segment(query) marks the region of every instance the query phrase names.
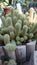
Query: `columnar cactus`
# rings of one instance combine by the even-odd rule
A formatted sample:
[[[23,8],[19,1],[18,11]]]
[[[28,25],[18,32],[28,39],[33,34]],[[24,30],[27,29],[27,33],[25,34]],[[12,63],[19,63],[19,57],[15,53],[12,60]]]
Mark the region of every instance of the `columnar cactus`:
[[[6,44],[10,43],[10,36],[7,34],[5,34],[4,37],[4,44]]]
[[[7,17],[6,20],[6,25],[7,27],[12,25],[12,21],[11,17]]]
[[[23,33],[22,31],[23,35],[26,35],[28,31],[28,27],[29,26],[25,25],[23,27]]]
[[[4,16],[2,16],[2,22],[4,28],[6,25],[6,21]]]
[[[14,32],[10,32],[10,38],[11,40],[15,39],[15,33]]]
[[[14,27],[17,21],[17,17],[15,15],[13,18],[13,23]]]
[[[0,34],[0,41],[4,41],[3,37],[4,36]]]
[[[15,25],[16,33],[16,35],[19,35],[21,30],[21,24],[17,22]]]

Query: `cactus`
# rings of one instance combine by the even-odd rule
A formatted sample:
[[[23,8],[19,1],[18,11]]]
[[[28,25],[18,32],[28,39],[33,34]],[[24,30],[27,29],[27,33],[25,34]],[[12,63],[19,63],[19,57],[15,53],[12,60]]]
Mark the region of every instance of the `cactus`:
[[[16,49],[16,43],[13,39],[12,42],[5,45],[7,46],[5,48],[9,51],[15,51]]]
[[[15,33],[14,32],[10,32],[10,38],[11,40],[15,39]]]
[[[19,35],[21,30],[21,24],[17,22],[15,25],[16,33],[16,35]]]
[[[13,18],[13,23],[14,27],[17,21],[17,17],[15,15]]]
[[[23,27],[23,33],[22,31],[23,35],[26,35],[28,31],[28,27],[29,26],[25,25]]]
[[[6,20],[6,25],[7,27],[12,25],[12,21],[11,17],[7,17]]]
[[[1,20],[2,18],[2,24],[4,28],[6,25],[6,21],[4,16],[2,16]]]
[[[8,35],[9,32],[7,27],[1,29],[1,34],[6,34],[7,33]]]
[[[18,35],[16,38],[16,41],[20,41],[20,37]]]
[[[8,29],[9,33],[13,31],[14,31],[14,27],[13,26],[9,26]]]
[[[35,23],[31,23],[30,20],[33,21],[32,19],[33,18],[29,16],[31,15],[32,16],[31,14],[32,10],[28,12],[27,11],[24,15],[24,13],[20,14],[19,13],[17,9],[11,8],[11,10],[10,14],[5,16],[6,17],[2,16],[1,20],[2,18],[2,26],[0,32],[0,34],[4,36],[4,43],[6,44],[10,43],[8,44],[12,43],[10,44],[15,43],[10,41],[12,41],[12,40],[16,41],[16,44],[19,45],[22,43],[20,42],[28,42],[28,40],[32,40],[30,41],[35,40],[37,39],[37,22]],[[37,17],[36,15],[36,20],[34,21],[37,21]],[[4,35],[8,34],[7,35],[7,36]],[[30,12],[30,13],[29,14],[29,12]],[[10,36],[9,37],[9,35],[10,35]],[[1,36],[0,35],[0,37],[1,37]],[[13,44],[13,45],[14,45],[15,44]]]
[[[4,42],[3,35],[0,34],[0,39],[1,43],[3,40]]]
[[[22,42],[24,42],[24,38],[22,36],[20,40]]]
[[[11,16],[13,20],[13,18],[14,8],[11,8]]]
[[[33,38],[33,33],[30,33],[29,36],[30,39]]]
[[[18,45],[21,45],[21,42],[19,41],[18,40],[16,44]]]
[[[8,64],[9,65],[17,65],[17,64],[14,59],[11,59]]]
[[[24,39],[24,41],[25,43],[28,38],[25,34]]]
[[[23,22],[23,25],[28,25],[29,23],[28,19],[26,17]]]
[[[6,44],[10,43],[10,36],[7,34],[5,34],[4,37],[4,44]]]
[[[22,25],[22,20],[18,19],[20,20],[16,21]]]

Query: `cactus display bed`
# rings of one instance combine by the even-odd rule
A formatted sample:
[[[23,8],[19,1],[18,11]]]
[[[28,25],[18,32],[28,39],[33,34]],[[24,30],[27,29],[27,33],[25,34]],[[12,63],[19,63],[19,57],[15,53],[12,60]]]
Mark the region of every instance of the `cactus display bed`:
[[[27,65],[29,64],[29,65],[31,64],[31,65],[33,65],[33,64],[31,64],[32,61],[31,60],[33,60],[33,62],[35,61],[32,58],[34,56],[34,51],[35,51],[35,49],[37,49],[36,47],[36,41],[37,41],[37,21],[36,20],[37,19],[36,17],[37,17],[36,12],[33,8],[30,8],[29,12],[26,12],[25,14],[24,13],[21,14],[18,12],[18,9],[15,9],[15,8],[11,8],[11,10],[9,14],[5,15],[4,16],[1,16],[1,20],[2,20],[1,28],[0,28],[0,46],[2,45],[2,47],[0,47],[0,59],[2,61],[2,64],[4,64],[4,61],[8,61],[8,62],[5,62],[6,65],[8,63],[8,65],[24,65],[27,64]],[[34,40],[36,40],[35,42]],[[28,61],[28,63],[26,61]],[[35,21],[36,21],[36,24]],[[36,15],[36,17],[35,16]],[[35,14],[34,13],[35,13]],[[33,22],[32,22],[33,21]],[[3,44],[3,45],[2,45]]]

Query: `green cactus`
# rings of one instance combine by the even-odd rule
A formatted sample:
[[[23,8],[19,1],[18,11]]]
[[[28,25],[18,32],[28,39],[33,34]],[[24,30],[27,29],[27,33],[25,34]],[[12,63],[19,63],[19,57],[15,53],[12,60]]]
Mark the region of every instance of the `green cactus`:
[[[12,42],[5,45],[7,46],[5,48],[9,51],[15,51],[16,49],[16,43],[13,39]]]
[[[25,34],[24,39],[24,41],[25,43],[28,38]]]
[[[19,19],[19,20],[16,21],[22,25],[22,20]]]
[[[16,33],[16,35],[19,35],[21,30],[21,24],[17,22],[15,25]]]
[[[6,25],[6,21],[4,16],[2,16],[1,20],[2,18],[2,24],[4,28]]]
[[[3,37],[4,36],[0,34],[0,41],[4,41]]]
[[[12,21],[11,17],[7,17],[6,20],[6,24],[7,28],[8,26],[12,26]]]
[[[13,20],[14,9],[12,6],[11,11],[11,16]]]
[[[23,25],[29,25],[29,23],[26,17],[23,22]]]
[[[16,41],[20,41],[20,37],[18,35],[16,38]]]
[[[6,44],[10,43],[10,36],[7,34],[5,34],[4,37],[4,44]]]
[[[29,36],[30,39],[33,38],[33,33],[30,33]]]
[[[14,32],[10,32],[10,38],[11,40],[15,39],[15,33]]]
[[[20,40],[22,42],[24,42],[24,38],[22,36]]]
[[[13,23],[14,27],[17,21],[17,17],[15,15],[13,18]]]
[[[14,8],[11,8],[11,11],[9,15],[7,15],[4,17],[3,15],[1,19],[2,19],[2,26],[0,30],[0,33],[1,35],[4,35],[4,42],[6,45],[8,42],[9,44],[11,43],[11,44],[14,43],[12,40],[16,41],[16,44],[19,45],[21,44],[21,42],[28,42],[28,41],[37,40],[37,23],[31,23],[29,22],[28,17],[29,16],[29,12],[26,12],[26,14],[23,13],[23,14],[19,14],[17,9]],[[1,36],[0,36],[0,39],[1,39]],[[7,36],[5,36],[7,34]],[[9,36],[10,35],[10,36]],[[12,41],[12,42],[11,42]],[[13,45],[12,45],[13,46]],[[11,47],[10,48],[11,48]],[[13,47],[12,48],[13,48]]]
[[[9,26],[8,29],[9,33],[13,31],[14,31],[14,27],[13,26]]]
[[[14,11],[14,16],[17,16],[18,14],[18,10],[16,8]]]
[[[23,27],[23,31],[22,29],[23,33],[22,31],[23,35],[26,35],[28,31],[28,27],[29,26],[25,25]]]
[[[17,15],[18,19],[22,20],[23,22],[25,18],[25,15],[24,14],[20,14],[18,13]]]
[[[1,29],[1,34],[6,34],[7,33],[8,35],[9,32],[7,27]]]
[[[19,41],[18,40],[16,44],[18,45],[21,45],[21,42]]]
[[[14,59],[11,59],[8,64],[9,65],[17,65],[17,64]]]

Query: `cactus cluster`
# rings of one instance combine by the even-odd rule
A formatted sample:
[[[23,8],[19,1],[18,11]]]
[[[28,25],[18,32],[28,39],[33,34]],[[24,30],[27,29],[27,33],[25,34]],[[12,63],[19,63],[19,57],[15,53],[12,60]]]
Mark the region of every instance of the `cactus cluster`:
[[[17,47],[15,46],[18,45],[19,45],[23,43],[25,43],[29,42],[29,40],[33,41],[31,40],[37,40],[37,22],[36,23],[32,22],[32,23],[29,21],[33,21],[32,18],[30,18],[31,13],[29,13],[31,12],[27,12],[24,14],[19,14],[17,9],[11,8],[11,13],[7,15],[4,16],[6,17],[2,16],[1,20],[2,18],[2,25],[0,31],[0,40],[3,40],[5,45],[10,47],[7,48],[11,47],[10,48],[13,46]],[[34,10],[31,11],[31,8],[30,11],[32,12]],[[37,21],[37,19],[35,20]],[[13,40],[14,40],[14,41],[13,42]],[[14,44],[14,42],[15,42],[15,43]],[[15,44],[16,44],[17,45],[15,45]],[[13,49],[14,49],[14,48],[13,47]]]
[[[14,61],[16,60],[11,59],[8,64],[9,65],[16,65],[18,64]]]

